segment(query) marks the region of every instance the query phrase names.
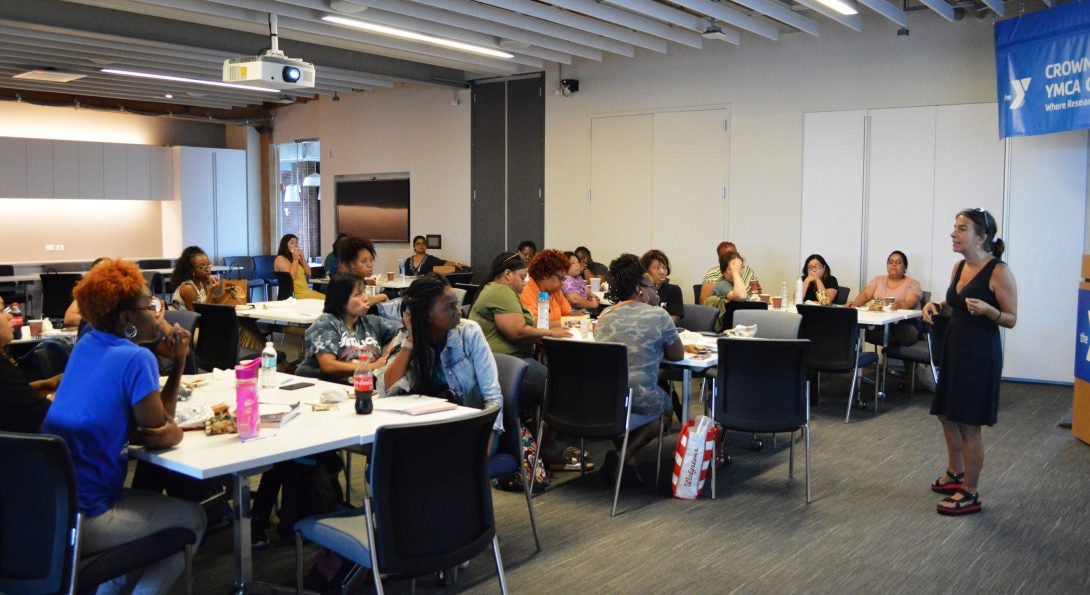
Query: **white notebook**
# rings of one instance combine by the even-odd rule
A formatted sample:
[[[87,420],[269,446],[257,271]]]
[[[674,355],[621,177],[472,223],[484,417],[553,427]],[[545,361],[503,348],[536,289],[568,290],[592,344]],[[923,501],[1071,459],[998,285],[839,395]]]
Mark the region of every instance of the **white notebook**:
[[[399,396],[376,398],[372,401],[375,410],[395,411],[412,415],[419,415],[456,409],[457,405],[441,398],[419,395],[403,395]]]

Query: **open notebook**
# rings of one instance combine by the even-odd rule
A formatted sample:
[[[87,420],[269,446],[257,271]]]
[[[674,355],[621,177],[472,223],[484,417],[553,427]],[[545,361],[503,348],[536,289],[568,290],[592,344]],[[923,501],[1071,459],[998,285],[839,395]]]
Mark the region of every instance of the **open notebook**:
[[[377,398],[372,401],[375,410],[395,411],[412,415],[418,415],[456,409],[457,405],[441,398],[419,395],[403,395]]]

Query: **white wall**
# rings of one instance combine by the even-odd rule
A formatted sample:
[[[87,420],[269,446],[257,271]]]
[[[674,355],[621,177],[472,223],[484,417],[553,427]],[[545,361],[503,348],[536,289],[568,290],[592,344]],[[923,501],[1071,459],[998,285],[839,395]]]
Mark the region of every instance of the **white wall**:
[[[336,175],[409,171],[411,179],[410,235],[442,234],[443,249],[430,252],[441,258],[466,262],[470,259],[470,111],[468,91],[459,91],[460,105],[452,106],[453,90],[435,87],[397,85],[392,89],[341,96],[340,101],[334,102],[325,97],[317,101],[278,110],[273,142],[277,144],[315,138],[321,140],[322,218],[321,244],[325,252],[335,236],[334,221],[333,180]],[[382,243],[377,245],[376,271],[396,270],[396,258],[404,258],[412,252],[409,243]]]
[[[583,60],[563,69],[563,77],[580,79],[580,92],[570,97],[547,94],[546,123],[546,245],[569,248],[585,243],[594,251],[594,239],[585,222],[590,155],[589,127],[591,116],[707,105],[730,105],[730,140],[728,238],[708,237],[700,254],[668,254],[672,260],[700,259],[706,268],[715,264],[714,247],[722,238],[734,241],[769,288],[799,273],[802,160],[802,116],[805,112],[995,101],[994,64],[991,20],[966,19],[951,25],[924,11],[910,14],[910,37],[897,37],[895,26],[881,18],[865,15],[863,33],[857,33],[823,18],[820,38],[800,33],[783,35],[778,43],[746,35],[740,47],[710,41],[701,51],[671,45],[668,55],[639,51],[634,59],[607,57],[601,63]],[[556,68],[547,71],[547,91],[558,87]],[[678,217],[696,217],[679,204]],[[597,260],[606,262],[614,255],[594,253]],[[695,280],[675,279],[684,288]],[[631,251],[642,251],[649,246],[632,246]]]
[[[4,241],[0,243],[0,263],[79,260],[90,260],[101,256],[162,257],[163,222],[161,201],[27,199],[5,199],[0,207],[6,227]],[[224,127],[220,125],[67,107],[50,107],[4,101],[0,105],[0,136],[159,145],[224,146]],[[44,251],[45,244],[63,244],[64,252]]]

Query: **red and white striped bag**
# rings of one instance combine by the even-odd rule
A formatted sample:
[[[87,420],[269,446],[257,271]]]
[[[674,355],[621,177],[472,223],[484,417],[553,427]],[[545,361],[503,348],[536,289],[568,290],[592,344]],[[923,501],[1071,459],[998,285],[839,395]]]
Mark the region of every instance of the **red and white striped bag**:
[[[681,430],[675,452],[672,482],[674,498],[693,500],[698,498],[704,484],[711,461],[714,457],[718,430],[711,418],[701,415],[687,421]]]

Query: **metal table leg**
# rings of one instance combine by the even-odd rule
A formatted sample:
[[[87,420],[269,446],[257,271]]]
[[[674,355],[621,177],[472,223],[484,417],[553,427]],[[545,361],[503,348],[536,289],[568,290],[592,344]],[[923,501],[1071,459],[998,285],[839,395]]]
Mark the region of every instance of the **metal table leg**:
[[[690,398],[690,390],[691,386],[692,370],[685,366],[682,370],[682,388],[683,392],[682,399],[682,418],[681,422],[682,426],[689,420]]]

